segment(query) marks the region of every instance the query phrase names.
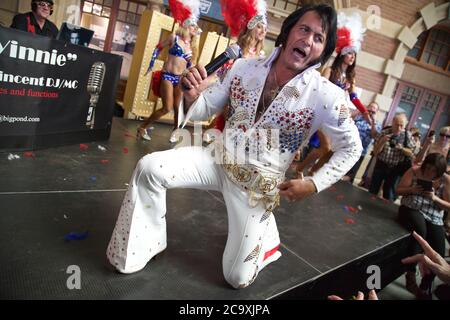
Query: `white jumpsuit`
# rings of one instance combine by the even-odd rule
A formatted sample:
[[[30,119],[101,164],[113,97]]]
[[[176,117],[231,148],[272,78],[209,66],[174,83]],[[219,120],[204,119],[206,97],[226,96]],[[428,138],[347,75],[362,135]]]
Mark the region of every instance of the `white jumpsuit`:
[[[224,131],[230,130],[231,134],[226,138],[224,153],[228,159],[228,149],[244,146],[247,162],[229,165],[218,162],[205,148],[193,146],[152,153],[142,158],[137,165],[130,182],[107,251],[108,260],[121,272],[130,273],[142,270],[151,258],[166,248],[166,190],[173,188],[195,188],[222,192],[228,213],[228,236],[223,258],[223,273],[227,282],[235,288],[243,288],[252,283],[263,267],[279,258],[280,254],[277,250],[280,240],[274,217],[272,213],[278,202],[277,186],[282,180],[296,152],[317,129],[322,129],[331,139],[333,156],[311,179],[319,192],[339,180],[359,158],[362,148],[357,129],[350,117],[344,92],[324,78],[315,70],[319,65],[307,69],[286,84],[260,119],[255,122],[256,109],[270,66],[280,51],[276,48],[268,59],[238,59],[224,78],[208,88],[191,107],[187,117],[194,120],[205,119],[218,112],[228,103],[230,109]],[[262,142],[253,129],[277,132],[277,143]]]

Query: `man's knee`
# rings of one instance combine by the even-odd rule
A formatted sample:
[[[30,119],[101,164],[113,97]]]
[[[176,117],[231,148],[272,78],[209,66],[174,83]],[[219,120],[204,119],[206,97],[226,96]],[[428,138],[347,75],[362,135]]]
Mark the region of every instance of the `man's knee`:
[[[137,172],[141,172],[145,173],[146,176],[151,177],[157,177],[161,174],[163,170],[164,162],[162,158],[161,152],[154,152],[152,153],[147,155],[141,158],[137,164],[136,168]]]

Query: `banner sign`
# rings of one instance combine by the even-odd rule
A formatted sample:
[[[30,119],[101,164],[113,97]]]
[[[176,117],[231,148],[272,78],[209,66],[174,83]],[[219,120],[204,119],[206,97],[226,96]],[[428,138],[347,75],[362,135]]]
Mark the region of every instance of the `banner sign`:
[[[115,93],[120,74],[122,58],[119,56],[79,46],[13,29],[0,27],[0,149],[30,149],[98,140],[105,140],[109,138],[115,101]]]

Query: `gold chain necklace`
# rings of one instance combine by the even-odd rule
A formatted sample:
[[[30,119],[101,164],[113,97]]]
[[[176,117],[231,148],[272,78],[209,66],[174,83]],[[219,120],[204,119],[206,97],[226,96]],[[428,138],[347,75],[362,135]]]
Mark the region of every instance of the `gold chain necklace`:
[[[274,78],[276,86],[276,88],[274,89],[269,90],[270,94],[270,102],[266,107],[265,99],[266,101],[266,93],[265,95],[263,91],[262,102],[262,108],[259,112],[258,110],[258,118],[265,113],[265,112],[277,95],[278,95],[282,88],[279,84],[277,76],[276,67],[274,70]]]

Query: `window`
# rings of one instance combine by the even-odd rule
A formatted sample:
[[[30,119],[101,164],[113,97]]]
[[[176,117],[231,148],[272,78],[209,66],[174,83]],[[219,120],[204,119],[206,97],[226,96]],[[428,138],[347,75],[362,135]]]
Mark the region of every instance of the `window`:
[[[403,82],[399,81],[395,94],[393,104],[389,113],[386,124],[390,124],[395,114],[400,113],[405,113],[408,119],[408,128],[417,127],[424,138],[430,130],[437,130],[444,126],[449,125],[450,115],[450,98],[440,94]]]
[[[424,32],[418,37],[418,40],[413,48],[408,53],[410,60],[418,62],[418,63],[430,66],[435,69],[446,72],[450,72],[449,58],[450,60],[450,34],[449,30],[443,27],[436,27]]]
[[[445,106],[443,111],[440,114],[436,125],[436,129],[438,130],[443,127],[448,126],[450,126],[450,99],[447,99],[447,101],[446,106]]]
[[[304,5],[309,4],[325,3],[330,5],[330,6],[334,7],[334,1],[332,0],[323,0],[319,1],[311,0],[268,0],[267,2],[267,6],[268,8],[272,7],[284,10],[290,12],[292,12]]]
[[[121,0],[120,2],[118,14],[117,19],[119,21],[130,25],[138,26],[139,24],[140,18],[142,14],[146,7],[146,5],[130,1],[125,0]]]
[[[111,13],[112,7],[112,0],[91,0],[89,1],[84,1],[83,6],[83,13],[91,13],[98,16],[105,17],[109,18]]]
[[[94,36],[91,42],[92,46],[101,50],[105,49],[115,51],[124,51],[131,54],[133,52],[141,16],[147,6],[145,1],[133,0],[122,0],[118,1],[108,0],[86,0],[82,2],[82,24],[95,31]],[[107,34],[110,23],[110,18],[116,16],[113,35],[109,40]]]
[[[302,6],[302,5],[301,1],[296,1],[290,0],[292,1],[276,0],[268,1],[268,2],[269,7],[271,5],[274,7],[285,10],[290,12],[294,11],[300,7]]]

